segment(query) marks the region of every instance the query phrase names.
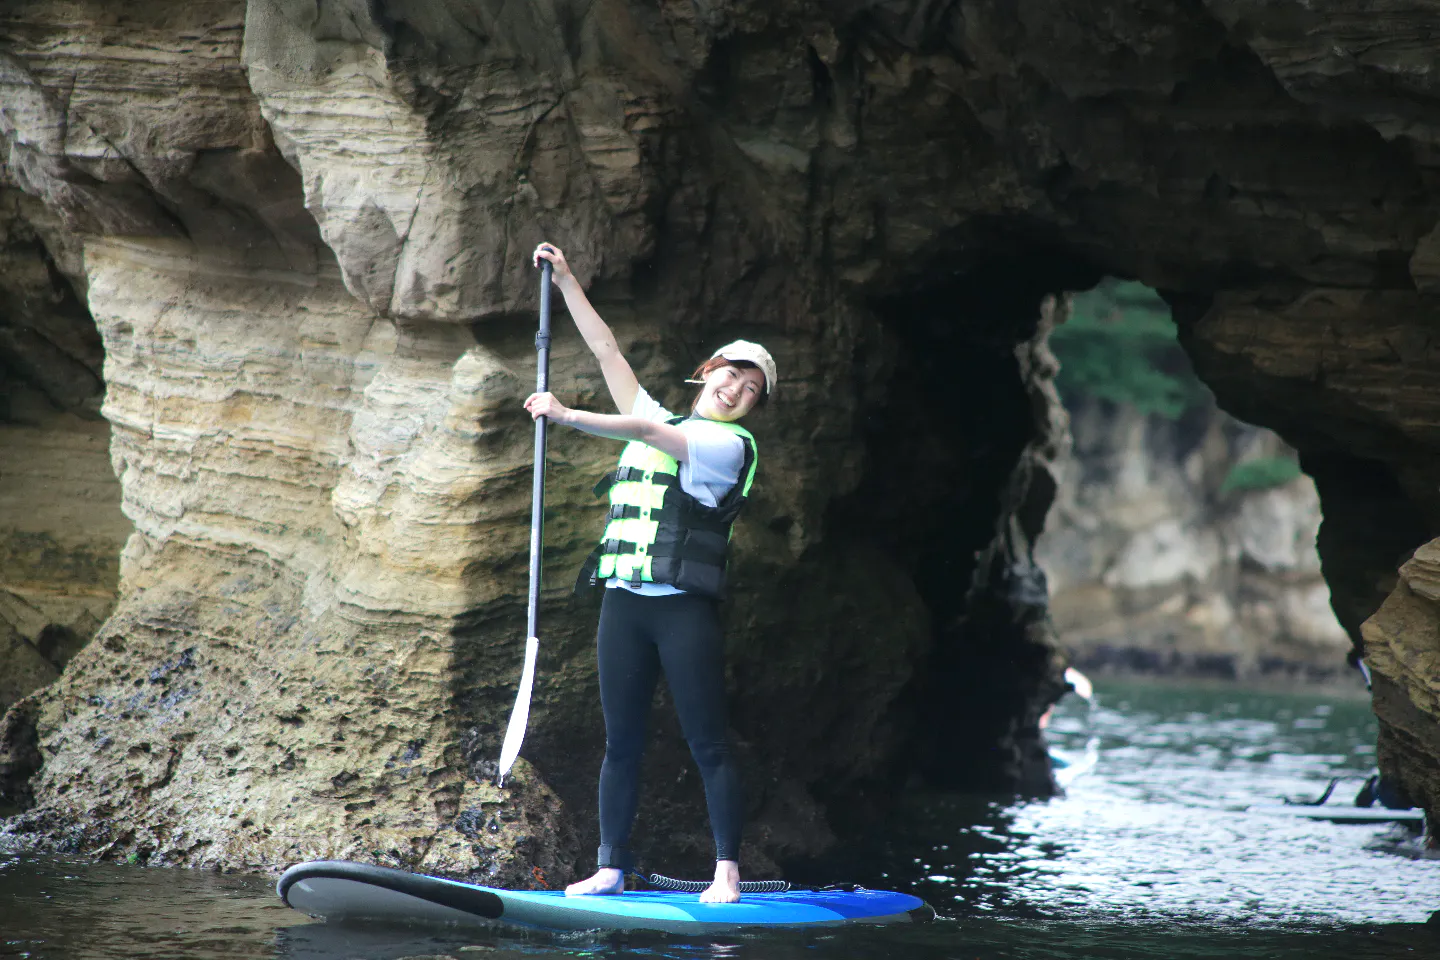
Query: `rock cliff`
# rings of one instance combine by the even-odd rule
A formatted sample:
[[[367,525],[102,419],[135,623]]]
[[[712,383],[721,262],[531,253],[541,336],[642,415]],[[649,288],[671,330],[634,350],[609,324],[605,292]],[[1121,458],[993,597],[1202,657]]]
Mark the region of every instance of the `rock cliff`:
[[[1324,514],[1320,556],[1343,623],[1353,631],[1379,607],[1406,555],[1438,533],[1427,327],[1437,206],[1428,13],[1378,18],[1344,3],[835,3],[260,0],[126,5],[77,0],[0,5],[0,118],[8,208],[60,300],[25,328],[69,330],[62,276],[98,330],[111,460],[128,529],[112,595],[101,571],[76,576],[114,610],[57,682],[13,705],[0,728],[0,780],[28,809],[7,830],[80,849],[179,863],[275,867],[303,856],[354,856],[517,883],[563,879],[584,856],[599,748],[588,605],[565,588],[599,521],[587,488],[615,452],[608,444],[561,434],[552,454],[542,675],[525,768],[502,793],[485,778],[519,669],[530,431],[518,407],[530,381],[531,247],[544,236],[562,242],[650,388],[679,404],[681,377],[722,338],[753,336],[780,357],[783,387],[762,421],[760,490],[736,537],[737,600],[728,607],[736,726],[752,792],[747,858],[757,869],[822,848],[913,770],[941,781],[1044,789],[1035,719],[1060,688],[1031,549],[1054,491],[1043,299],[1111,272],[1163,290],[1220,405],[1280,431],[1315,478]],[[645,852],[694,866],[709,855],[698,790],[672,726],[661,722],[653,744]],[[1394,697],[1377,700],[1385,762],[1440,813],[1440,751],[1404,734],[1436,676],[1375,657]],[[558,393],[597,406],[603,390],[575,337],[560,338],[553,363]],[[93,557],[121,525],[107,519],[72,549]],[[74,393],[44,393],[46,417],[80,416]],[[1403,652],[1434,645],[1426,629],[1402,629],[1391,644]],[[29,445],[6,425],[4,481]],[[0,342],[7,372],[31,353]],[[5,290],[35,288],[6,267]],[[34,518],[53,537],[70,524]]]
[[[1088,672],[1212,677],[1253,682],[1336,682],[1361,690],[1361,675],[1346,663],[1352,642],[1333,612],[1315,544],[1322,513],[1314,485],[1307,477],[1245,485],[1241,465],[1281,464],[1294,456],[1271,432],[1231,419],[1207,400],[1177,419],[1143,414],[1128,406],[1088,400],[1069,404],[1072,453],[1058,463],[1059,490],[1035,554],[1048,578],[1054,624],[1073,663]]]

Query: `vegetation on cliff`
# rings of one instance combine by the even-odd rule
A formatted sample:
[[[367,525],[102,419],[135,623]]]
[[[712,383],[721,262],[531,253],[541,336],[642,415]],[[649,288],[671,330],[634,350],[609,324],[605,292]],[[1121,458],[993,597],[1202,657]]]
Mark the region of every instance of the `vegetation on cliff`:
[[[1265,456],[1235,464],[1222,482],[1218,492],[1223,495],[1231,492],[1267,489],[1284,485],[1302,475],[1300,467],[1293,457],[1277,456]]]
[[[1199,380],[1177,338],[1177,331],[1167,304],[1154,290],[1140,283],[1110,277],[1086,292],[1072,295],[1069,319],[1051,334],[1051,347],[1062,364],[1057,383],[1063,402],[1072,410],[1088,402],[1099,401],[1128,407],[1140,413],[1175,422],[1191,410],[1215,403],[1209,389]],[[1267,489],[1284,485],[1300,475],[1300,468],[1292,456],[1262,456],[1234,464],[1219,486],[1219,494]]]
[[[1067,407],[1091,398],[1130,406],[1141,412],[1174,420],[1209,397],[1209,392],[1195,375],[1177,337],[1168,305],[1151,289],[1141,283],[1110,278],[1071,299],[1070,317],[1051,334],[1051,345],[1062,367],[1056,384]]]

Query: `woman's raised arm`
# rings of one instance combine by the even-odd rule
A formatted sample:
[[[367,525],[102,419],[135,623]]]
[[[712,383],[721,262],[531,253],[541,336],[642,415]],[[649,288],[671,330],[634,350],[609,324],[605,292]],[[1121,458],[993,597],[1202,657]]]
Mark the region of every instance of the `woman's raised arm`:
[[[613,333],[591,304],[569,267],[562,252],[552,244],[542,243],[536,249],[534,257],[537,267],[539,259],[547,259],[553,266],[552,281],[562,292],[569,312],[577,328],[599,363],[613,401],[621,414],[631,414],[639,388],[638,381],[629,364],[618,349]]]

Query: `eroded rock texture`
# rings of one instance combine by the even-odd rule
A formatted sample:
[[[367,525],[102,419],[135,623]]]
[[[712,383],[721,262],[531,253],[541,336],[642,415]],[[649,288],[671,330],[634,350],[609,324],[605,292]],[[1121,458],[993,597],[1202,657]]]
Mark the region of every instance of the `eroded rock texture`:
[[[520,662],[530,430],[518,406],[531,381],[532,245],[544,236],[563,244],[649,387],[681,405],[680,378],[722,338],[761,338],[782,361],[783,388],[762,419],[760,490],[736,538],[736,600],[729,606],[735,717],[752,798],[747,858],[756,869],[821,849],[912,770],[944,782],[1036,787],[1037,715],[1059,689],[1031,547],[1054,487],[1042,298],[1114,272],[1166,290],[1223,405],[1282,430],[1315,475],[1326,515],[1321,557],[1349,627],[1373,612],[1404,553],[1432,536],[1424,323],[1433,243],[1428,75],[1410,67],[1418,49],[1430,18],[1346,20],[1341,4],[761,3],[264,0],[126,5],[84,1],[0,6],[0,120],[7,182],[39,204],[32,226],[86,303],[104,344],[105,415],[130,536],[122,555],[116,611],[57,683],[15,705],[0,730],[6,791],[32,806],[9,830],[169,862],[273,867],[304,856],[354,856],[517,883],[563,879],[585,856],[600,740],[590,644],[594,610],[565,589],[600,519],[587,491],[614,446],[563,433],[552,451],[544,646],[526,770],[502,794],[486,782]],[[641,851],[684,869],[710,857],[698,785],[669,719],[654,742]],[[552,381],[564,397],[600,406],[604,392],[576,337],[560,337]],[[1434,772],[1437,755],[1419,749],[1392,762]]]

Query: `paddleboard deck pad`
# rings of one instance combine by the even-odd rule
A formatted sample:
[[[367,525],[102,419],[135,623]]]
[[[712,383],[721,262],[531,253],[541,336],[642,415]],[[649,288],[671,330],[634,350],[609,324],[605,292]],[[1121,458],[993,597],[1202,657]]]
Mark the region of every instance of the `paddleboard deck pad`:
[[[1318,819],[1341,823],[1423,822],[1424,818],[1423,810],[1396,810],[1379,807],[1366,808],[1340,805],[1263,804],[1249,806],[1246,812],[1309,819]]]
[[[743,894],[738,904],[699,903],[698,894],[663,891],[632,891],[619,896],[566,897],[562,891],[516,891],[499,889],[346,861],[311,861],[290,867],[277,882],[277,892],[289,907],[324,920],[357,920],[412,924],[511,924],[546,930],[649,930],[685,934],[701,934],[752,928],[834,927],[850,924],[881,924],[928,921],[936,915],[920,898],[901,893],[858,889],[851,891],[793,891]]]

